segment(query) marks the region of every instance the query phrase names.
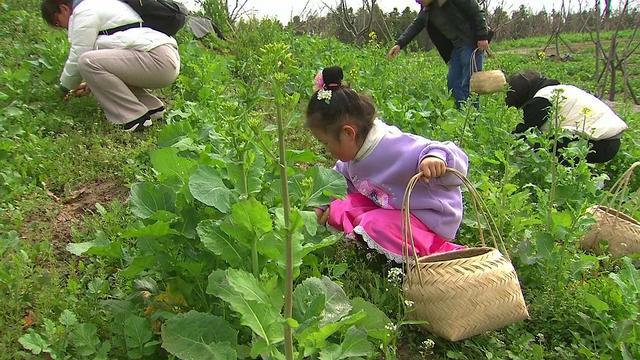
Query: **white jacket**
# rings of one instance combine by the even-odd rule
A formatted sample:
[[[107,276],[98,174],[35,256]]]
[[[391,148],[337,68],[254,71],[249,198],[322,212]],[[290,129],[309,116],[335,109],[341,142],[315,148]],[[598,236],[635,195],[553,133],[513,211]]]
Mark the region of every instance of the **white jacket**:
[[[554,95],[558,93],[560,97],[559,103],[560,127],[575,133],[584,135],[593,140],[599,140],[608,139],[619,134],[627,128],[626,123],[611,110],[607,105],[597,98],[590,94],[574,86],[568,85],[545,86],[535,94],[535,97],[541,97],[547,99],[554,105]],[[553,115],[551,115],[551,119],[541,126],[541,130],[546,131],[550,128],[552,121]]]
[[[71,46],[67,60],[60,78],[61,85],[68,89],[74,89],[81,83],[82,79],[78,69],[78,60],[81,54],[88,51],[102,49],[129,49],[141,51],[149,51],[161,45],[169,44],[178,49],[175,39],[151,28],[135,28],[123,31],[110,35],[99,35],[100,31],[138,22],[142,22],[141,17],[130,7],[124,2],[117,0],[82,0],[73,10],[69,21],[68,36]]]

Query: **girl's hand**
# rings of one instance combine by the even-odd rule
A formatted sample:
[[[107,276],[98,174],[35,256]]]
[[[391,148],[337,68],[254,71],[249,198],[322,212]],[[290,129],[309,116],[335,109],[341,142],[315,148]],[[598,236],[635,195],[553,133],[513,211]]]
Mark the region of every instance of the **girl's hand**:
[[[432,157],[427,157],[421,161],[420,165],[420,169],[424,176],[427,182],[432,178],[436,178],[441,176],[445,174],[447,167],[445,161],[439,158],[430,156]]]
[[[318,208],[316,208],[315,211],[317,218],[317,220],[318,224],[322,225],[326,225],[327,220],[328,220],[330,208],[327,208],[327,209],[323,211],[322,209]]]

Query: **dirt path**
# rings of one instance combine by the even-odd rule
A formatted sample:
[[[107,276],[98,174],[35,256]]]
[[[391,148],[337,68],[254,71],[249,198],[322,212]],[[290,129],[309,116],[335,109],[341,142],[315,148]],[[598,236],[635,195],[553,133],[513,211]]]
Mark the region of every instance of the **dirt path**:
[[[541,43],[539,47],[523,47],[500,50],[496,51],[497,54],[505,54],[528,55],[536,55],[538,51],[542,49],[547,42]],[[594,45],[591,41],[587,42],[569,43],[569,44],[574,52],[579,53],[586,49],[593,49]],[[555,44],[551,44],[546,50],[547,55],[556,54]],[[560,49],[561,55],[565,54],[570,52],[564,44],[560,43]]]

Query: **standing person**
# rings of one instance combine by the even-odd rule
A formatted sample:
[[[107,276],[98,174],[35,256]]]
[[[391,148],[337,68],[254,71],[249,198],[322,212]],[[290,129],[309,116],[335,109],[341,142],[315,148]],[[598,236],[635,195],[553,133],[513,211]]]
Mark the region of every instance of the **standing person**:
[[[442,58],[448,65],[448,74],[447,79],[448,87],[455,99],[457,109],[469,96],[469,85],[471,74],[471,57],[476,48],[480,50],[476,52],[475,59],[477,66],[477,70],[482,70],[483,61],[482,52],[488,50],[490,37],[485,18],[484,12],[475,0],[416,0],[421,6],[420,12],[412,23],[397,40],[395,45],[388,51],[388,57],[392,59],[424,29],[426,28],[430,38]]]
[[[508,82],[510,89],[507,93],[505,100],[505,105],[523,109],[523,122],[516,126],[514,133],[522,133],[531,128],[536,128],[542,131],[548,131],[552,125],[550,117],[551,112],[554,107],[553,101],[558,95],[558,110],[559,127],[566,131],[571,136],[561,138],[556,148],[561,149],[582,137],[587,139],[590,146],[590,150],[586,157],[587,162],[594,163],[602,163],[611,160],[619,151],[622,133],[627,127],[626,123],[619,117],[602,101],[590,94],[572,85],[562,85],[557,80],[549,79],[536,71],[530,70],[525,70],[509,77]]]
[[[463,248],[452,242],[461,223],[463,210],[461,182],[454,174],[446,174],[446,167],[452,167],[466,175],[468,164],[467,155],[453,143],[433,141],[411,134],[401,132],[398,128],[388,125],[376,118],[376,110],[370,99],[342,84],[343,72],[338,66],[324,69],[316,79],[317,89],[309,101],[306,113],[306,124],[313,134],[338,161],[334,167],[347,179],[348,193],[347,198],[335,200],[326,208],[317,210],[319,221],[339,230],[351,237],[361,236],[370,248],[377,250],[391,260],[402,263],[402,201],[405,188],[411,177],[421,171],[426,179],[415,187],[410,203],[411,221],[416,251],[419,256]]]
[[[165,87],[173,83],[178,76],[180,65],[180,60],[175,39],[143,25],[141,17],[127,3],[117,0],[43,0],[41,6],[42,17],[51,26],[68,29],[68,38],[70,42],[69,54],[60,78],[60,89],[65,96],[72,95],[79,96],[90,91],[101,105],[109,122],[117,125],[126,131],[138,131],[152,125],[152,119],[160,118],[164,112],[164,104],[148,90]]]

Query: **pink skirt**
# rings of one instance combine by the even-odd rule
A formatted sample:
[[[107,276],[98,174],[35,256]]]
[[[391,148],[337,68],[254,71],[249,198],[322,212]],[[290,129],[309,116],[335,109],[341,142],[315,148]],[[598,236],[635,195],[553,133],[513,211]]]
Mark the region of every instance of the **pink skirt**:
[[[338,199],[331,202],[329,216],[327,222],[329,226],[345,233],[347,237],[354,238],[359,234],[369,247],[383,254],[389,259],[399,263],[403,263],[402,250],[402,217],[401,210],[380,208],[370,199],[359,193],[351,193],[344,199]],[[415,246],[418,256],[422,256],[460,249],[465,247],[448,241],[437,234],[430,229],[416,217],[411,215],[411,223]]]

